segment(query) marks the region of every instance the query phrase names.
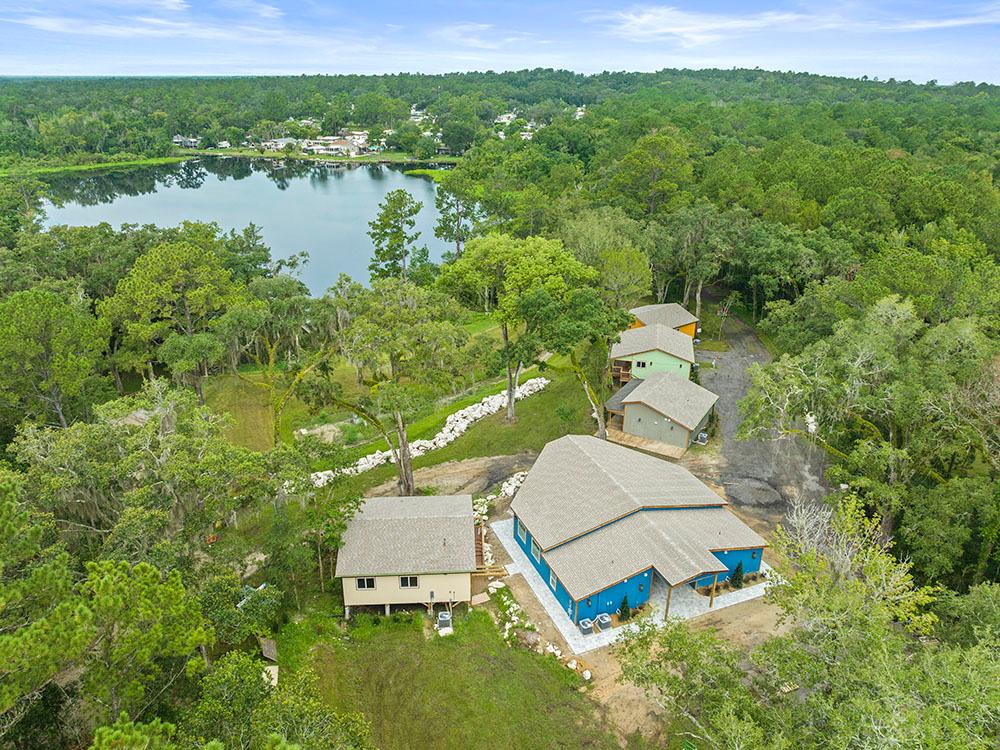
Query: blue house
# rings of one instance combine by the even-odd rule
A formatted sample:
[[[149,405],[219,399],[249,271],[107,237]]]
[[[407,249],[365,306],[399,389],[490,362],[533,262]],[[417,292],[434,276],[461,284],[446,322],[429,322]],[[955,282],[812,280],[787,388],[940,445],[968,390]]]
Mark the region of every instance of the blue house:
[[[728,503],[681,466],[590,436],[570,435],[546,444],[513,501],[515,539],[573,622],[594,618],[597,614],[617,612],[626,596],[631,608],[647,603],[654,585],[667,587],[667,613],[670,593],[677,585],[712,586],[732,575],[739,563],[746,574],[759,571],[766,541],[724,507]]]

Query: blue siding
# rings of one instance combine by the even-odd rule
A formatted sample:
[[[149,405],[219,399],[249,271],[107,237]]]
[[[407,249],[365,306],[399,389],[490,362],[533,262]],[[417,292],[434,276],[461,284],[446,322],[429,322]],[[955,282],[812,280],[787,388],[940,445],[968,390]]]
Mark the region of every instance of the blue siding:
[[[584,618],[592,619],[599,613],[615,613],[620,608],[623,598],[627,596],[631,608],[645,603],[649,597],[652,574],[647,569],[592,596],[577,603],[564,588],[559,580],[553,593],[563,609],[574,622]],[[529,530],[525,526],[526,538],[523,542],[518,534],[521,524],[520,519],[514,515],[514,533],[516,542],[522,549],[545,583],[550,586],[550,569],[542,553],[540,561],[536,561],[531,552],[532,537]]]
[[[726,566],[727,572],[719,574],[719,581],[727,580],[741,561],[744,574],[751,573],[759,571],[762,557],[762,548],[756,549],[734,550],[725,550],[713,552],[714,556]],[[715,574],[710,574],[698,578],[691,582],[692,586],[697,587],[711,585]]]
[[[558,580],[553,593],[563,609],[574,622],[587,618],[592,619],[601,613],[614,614],[620,607],[623,599],[627,596],[630,607],[640,606],[648,601],[653,577],[651,570],[644,570],[589,597],[577,601],[573,599]],[[718,581],[726,580],[742,561],[744,574],[759,571],[762,557],[762,548],[742,550],[724,550],[712,553],[727,568],[727,572],[718,574]],[[522,526],[520,519],[514,515],[514,532],[515,540],[551,591],[550,568],[542,553],[537,561],[531,553],[532,536],[525,526],[526,538],[523,542],[518,534]],[[716,574],[707,574],[689,582],[691,586],[710,586]]]
[[[550,569],[543,555],[537,561],[531,552],[532,536],[525,526],[526,538],[523,542],[518,534],[521,523],[519,518],[515,514],[514,519],[514,531],[515,539],[539,574],[544,582],[553,592],[560,605],[570,618],[574,617],[575,602],[565,589],[561,581],[557,581],[554,591],[550,584]]]
[[[627,596],[630,607],[636,607],[648,602],[653,576],[651,570],[646,570],[578,602],[578,611],[576,621],[586,618],[593,619],[597,614],[604,613],[612,614],[618,611],[624,598]]]

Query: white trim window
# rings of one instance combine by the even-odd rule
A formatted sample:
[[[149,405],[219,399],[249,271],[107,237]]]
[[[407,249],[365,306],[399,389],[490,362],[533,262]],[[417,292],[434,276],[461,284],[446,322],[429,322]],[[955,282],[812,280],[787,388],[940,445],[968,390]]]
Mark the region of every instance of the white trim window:
[[[356,579],[356,586],[358,590],[375,590],[375,577],[360,577]]]
[[[517,535],[523,544],[527,542],[527,531],[520,519],[517,519]]]
[[[399,576],[399,585],[401,589],[411,589],[418,588],[418,576]]]
[[[553,591],[556,591],[558,586],[558,579],[555,573],[550,568],[549,584]]]
[[[537,562],[541,562],[541,551],[539,546],[533,538],[530,547],[532,555]]]

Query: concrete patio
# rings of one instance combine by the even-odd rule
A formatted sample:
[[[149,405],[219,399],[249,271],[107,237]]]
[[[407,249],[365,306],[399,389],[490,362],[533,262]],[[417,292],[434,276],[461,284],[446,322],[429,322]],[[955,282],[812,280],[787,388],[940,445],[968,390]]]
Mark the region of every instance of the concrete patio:
[[[491,527],[494,533],[512,559],[505,567],[510,575],[520,573],[529,585],[551,620],[573,652],[578,655],[612,644],[626,628],[634,628],[635,624],[631,623],[617,628],[587,635],[583,634],[560,605],[549,587],[543,580],[515,540],[513,534],[513,518],[508,518],[492,522]],[[773,574],[771,567],[762,561],[760,569],[768,575],[767,581],[738,590],[715,595],[714,607],[709,608],[709,598],[699,594],[686,584],[676,586],[671,594],[670,609],[671,618],[687,620],[743,602],[758,598],[764,594]],[[663,623],[668,587],[659,577],[655,577],[647,607],[654,622]]]

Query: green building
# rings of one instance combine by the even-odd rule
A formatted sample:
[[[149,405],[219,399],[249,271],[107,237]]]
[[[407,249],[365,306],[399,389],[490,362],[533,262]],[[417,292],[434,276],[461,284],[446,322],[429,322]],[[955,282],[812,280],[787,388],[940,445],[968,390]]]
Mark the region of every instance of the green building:
[[[653,324],[627,330],[620,333],[620,340],[611,347],[612,375],[617,386],[623,385],[633,378],[646,378],[653,373],[670,372],[685,379],[689,378],[691,366],[695,360],[694,356],[693,339],[684,333],[661,324]]]

